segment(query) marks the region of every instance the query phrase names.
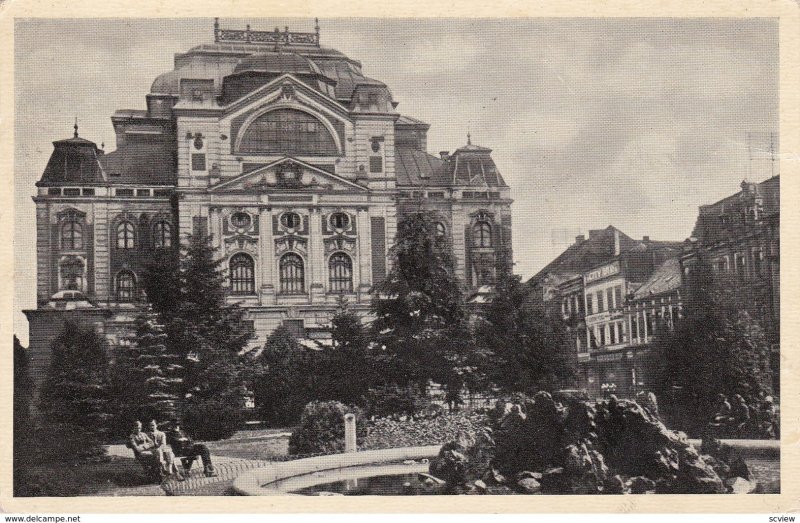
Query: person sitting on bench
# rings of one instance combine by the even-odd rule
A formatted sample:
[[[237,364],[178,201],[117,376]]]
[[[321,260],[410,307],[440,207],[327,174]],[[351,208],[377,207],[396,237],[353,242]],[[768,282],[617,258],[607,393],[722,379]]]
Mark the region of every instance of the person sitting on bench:
[[[204,467],[204,474],[208,477],[214,477],[218,475],[212,464],[210,451],[206,445],[201,443],[195,443],[180,427],[180,421],[174,418],[171,422],[171,428],[167,434],[168,440],[176,456],[180,457],[185,471],[190,470],[198,455],[200,457]]]
[[[162,469],[160,460],[155,450],[155,444],[146,432],[142,431],[142,422],[137,420],[134,424],[133,429],[126,446],[133,450],[135,459],[142,465],[146,472],[151,478],[161,480],[162,478]]]
[[[178,468],[175,462],[175,455],[168,441],[166,434],[158,429],[158,425],[156,420],[152,420],[149,425],[148,435],[154,444],[153,451],[158,458],[163,468],[164,474],[166,477],[172,476],[179,481],[183,481],[185,479]]]

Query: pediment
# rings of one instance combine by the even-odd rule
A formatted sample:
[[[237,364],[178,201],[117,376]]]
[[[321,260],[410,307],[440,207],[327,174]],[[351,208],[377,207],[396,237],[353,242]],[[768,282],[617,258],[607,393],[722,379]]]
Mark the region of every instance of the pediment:
[[[259,193],[277,191],[307,191],[311,192],[326,191],[368,191],[365,187],[347,179],[291,157],[285,157],[281,159],[220,183],[210,189],[213,192],[254,192]]]
[[[290,74],[284,74],[233,102],[225,108],[225,113],[229,115],[239,114],[263,107],[267,104],[293,103],[316,108],[324,107],[328,112],[332,113],[345,120],[349,120],[349,113],[348,109],[335,100],[307,85]]]

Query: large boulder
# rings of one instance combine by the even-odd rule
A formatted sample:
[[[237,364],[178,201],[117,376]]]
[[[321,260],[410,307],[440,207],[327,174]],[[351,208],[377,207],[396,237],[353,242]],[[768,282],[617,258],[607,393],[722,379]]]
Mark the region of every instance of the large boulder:
[[[468,458],[465,453],[466,449],[460,444],[455,442],[444,444],[437,457],[430,462],[429,471],[431,475],[446,482],[448,486],[454,487],[465,483],[467,478],[466,474],[469,464]]]

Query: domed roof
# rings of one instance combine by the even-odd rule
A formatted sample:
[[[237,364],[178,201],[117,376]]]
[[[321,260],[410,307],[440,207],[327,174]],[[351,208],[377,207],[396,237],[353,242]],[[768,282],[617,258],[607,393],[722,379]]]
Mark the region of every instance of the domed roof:
[[[290,52],[263,52],[243,58],[235,68],[233,74],[248,72],[273,73],[282,74],[286,73],[291,74],[322,74],[318,66],[308,59],[296,53]]]

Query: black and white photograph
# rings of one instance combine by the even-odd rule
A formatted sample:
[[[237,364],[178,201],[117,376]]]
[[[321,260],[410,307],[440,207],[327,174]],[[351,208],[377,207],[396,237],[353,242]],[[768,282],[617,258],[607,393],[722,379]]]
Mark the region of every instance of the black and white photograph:
[[[347,17],[330,10],[288,19],[264,9],[259,17],[109,18],[15,18],[13,34],[13,234],[13,497],[350,496],[757,495],[781,493],[780,176],[781,172],[779,18],[388,18]]]

